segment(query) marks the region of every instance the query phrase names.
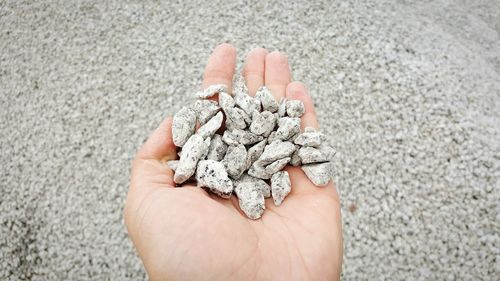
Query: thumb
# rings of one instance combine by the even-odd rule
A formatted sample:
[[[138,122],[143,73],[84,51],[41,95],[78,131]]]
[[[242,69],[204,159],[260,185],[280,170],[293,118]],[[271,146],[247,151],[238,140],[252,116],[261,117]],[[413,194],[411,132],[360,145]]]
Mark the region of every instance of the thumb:
[[[169,117],[164,120],[156,130],[152,133],[148,139],[140,149],[137,154],[137,158],[145,160],[159,160],[163,162],[170,160],[176,159],[176,148],[173,142],[172,135],[172,117]]]

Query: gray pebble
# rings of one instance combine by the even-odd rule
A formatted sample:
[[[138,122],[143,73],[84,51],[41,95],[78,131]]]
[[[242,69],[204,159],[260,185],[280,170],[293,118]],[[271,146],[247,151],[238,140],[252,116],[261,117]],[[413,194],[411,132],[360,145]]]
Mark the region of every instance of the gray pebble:
[[[286,157],[290,157],[295,150],[295,146],[293,143],[286,141],[285,142],[277,140],[270,144],[265,147],[264,151],[260,157],[258,161],[263,165],[267,165],[275,161]]]
[[[210,143],[208,155],[207,153],[207,159],[217,161],[221,161],[224,157],[227,151],[228,145],[222,140],[222,136],[218,134],[215,134],[212,138]]]
[[[277,160],[270,164],[266,166],[265,170],[266,172],[267,173],[272,175],[280,171],[289,163],[291,159],[290,157],[288,157],[281,159]]]
[[[280,139],[276,136],[276,131],[274,131],[270,133],[267,140],[268,140],[268,143],[271,143],[277,140],[282,140]]]
[[[203,99],[201,100],[196,100],[196,101],[192,107],[192,108],[196,113],[197,118],[201,125],[205,124],[207,122],[214,116],[219,112],[220,108],[217,103],[216,101],[215,101]]]
[[[246,149],[244,145],[240,144],[240,145],[233,147],[229,148],[225,156],[223,161],[228,173],[232,178],[237,179],[242,175],[246,168],[246,163],[247,153]]]
[[[235,106],[235,102],[232,96],[231,96],[227,93],[223,92],[219,94],[219,105],[227,115],[227,110],[230,108],[234,108]]]
[[[287,115],[290,117],[300,117],[304,114],[305,110],[305,108],[303,102],[300,100],[288,100],[286,103],[286,107]]]
[[[197,134],[198,134],[204,138],[213,136],[217,130],[221,127],[223,120],[223,114],[222,112],[218,112],[215,116],[210,119],[210,121],[209,121],[198,129]]]
[[[262,135],[266,137],[273,131],[276,125],[276,118],[274,114],[269,111],[264,111],[260,113],[254,113],[252,122],[250,126],[250,131],[255,134],[260,135]]]
[[[287,99],[283,97],[280,99],[278,113],[279,117],[285,117],[286,113],[287,109],[286,111],[286,105]]]
[[[263,141],[258,142],[248,149],[246,164],[246,169],[250,168],[253,163],[260,157],[263,152],[267,142],[266,140],[261,140]]]
[[[239,144],[238,140],[234,134],[231,131],[227,130],[225,131],[224,131],[222,139],[227,145],[232,146],[236,146]]]
[[[290,178],[288,172],[284,171],[282,171],[274,174],[271,179],[271,191],[275,206],[280,206],[282,203],[285,197],[290,193],[291,189],[291,183]]]
[[[271,197],[271,188],[264,180],[251,176],[246,173],[245,173],[237,180],[233,181],[235,188],[239,183],[246,182],[251,182],[254,186],[259,188],[262,192],[265,198],[267,198]]]
[[[305,173],[308,178],[317,186],[323,186],[327,184],[330,180],[330,163],[328,162],[323,162],[325,163],[309,164],[300,166]]]
[[[265,207],[265,200],[262,191],[251,182],[242,182],[236,187],[235,192],[238,198],[239,202],[240,209],[244,212],[247,217],[251,219],[257,219],[261,217],[264,211]]]
[[[207,87],[204,91],[196,93],[196,97],[199,99],[203,99],[214,96],[214,95],[218,93],[223,92],[227,93],[228,92],[228,88],[227,85],[221,84],[214,84],[216,85],[211,85]]]
[[[185,144],[177,168],[174,175],[174,182],[179,184],[182,183],[191,177],[195,172],[198,161],[208,152],[209,145],[200,135],[196,134],[191,136]]]
[[[283,117],[278,120],[278,129],[276,132],[276,137],[277,137],[282,140],[287,140],[294,136],[295,135],[300,132],[300,118],[284,117]]]
[[[329,161],[328,156],[328,154],[323,153],[323,151],[313,147],[301,147],[298,153],[298,155],[301,159],[302,164],[318,163],[325,162]]]
[[[172,129],[172,136],[174,144],[179,147],[183,147],[186,142],[193,134],[195,130],[196,122],[196,112],[189,107],[185,106],[180,111],[175,114],[173,118]]]
[[[238,129],[245,129],[247,124],[246,124],[243,110],[233,107],[234,108],[229,108],[225,110],[226,116],[226,127],[231,130]],[[229,123],[230,125],[227,124]]]
[[[332,161],[334,157],[336,154],[336,150],[332,147],[326,144],[322,144],[321,146],[320,144],[319,150],[324,154],[327,159],[327,161]]]
[[[229,198],[233,190],[233,184],[231,180],[230,180],[223,164],[220,162],[212,160],[200,160],[197,166],[196,178],[198,186],[208,188],[212,192],[223,198]]]
[[[175,172],[175,171],[177,168],[179,161],[180,160],[169,160],[171,161],[167,161],[167,164],[169,168]]]
[[[273,113],[278,111],[279,105],[277,101],[275,99],[271,92],[266,86],[261,86],[256,93],[256,98],[261,104],[264,111],[269,111]]]
[[[303,132],[298,135],[296,139],[295,137],[294,143],[303,146],[319,147],[321,145],[321,141],[322,133],[318,132]]]
[[[298,153],[300,149],[300,147],[299,145],[295,145],[296,148],[294,152],[291,157],[290,164],[293,166],[300,166],[302,164],[300,156],[299,157]]]
[[[252,116],[254,112],[260,112],[260,102],[248,94],[248,90],[245,84],[243,77],[240,76],[235,79],[234,83],[233,90],[234,99],[237,105],[246,112],[248,116]]]
[[[240,143],[244,145],[248,145],[256,143],[261,141],[264,139],[263,136],[256,135],[249,131],[238,129],[236,129],[232,131],[232,133],[238,141]]]
[[[251,176],[262,179],[266,180],[271,178],[272,175],[267,173],[265,170],[265,167],[258,160],[254,162],[248,171],[248,174]]]

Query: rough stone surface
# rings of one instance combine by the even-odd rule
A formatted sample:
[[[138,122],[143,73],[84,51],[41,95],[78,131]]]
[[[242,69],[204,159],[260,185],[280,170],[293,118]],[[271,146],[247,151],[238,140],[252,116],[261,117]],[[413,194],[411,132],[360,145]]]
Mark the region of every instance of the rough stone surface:
[[[217,102],[216,101],[201,99],[203,100],[196,100],[192,107],[192,108],[196,113],[197,118],[198,122],[202,125],[206,123],[207,122],[219,112],[220,108]]]
[[[314,131],[315,132],[305,132],[301,133],[294,139],[294,143],[302,146],[306,146],[319,147],[321,143],[322,133]]]
[[[298,154],[301,160],[301,163],[304,164],[316,163],[325,162],[329,161],[328,154],[324,153],[320,150],[316,148],[312,147],[303,147],[299,149]]]
[[[338,151],[334,161],[336,186],[340,193],[344,236],[343,280],[494,280],[498,275],[498,207],[500,201],[498,157],[500,133],[499,98],[500,87],[499,0],[462,1],[373,1],[295,1],[259,1],[250,6],[246,2],[208,1],[23,1],[0,0],[0,218],[0,280],[148,280],[123,224],[122,212],[130,177],[130,164],[138,148],[165,117],[194,102],[193,90],[200,87],[204,66],[213,47],[220,42],[230,42],[237,47],[240,67],[247,52],[256,46],[287,52],[294,80],[304,82],[314,100],[321,130]]]
[[[263,140],[263,136],[260,136],[253,133],[249,131],[238,129],[236,129],[231,132],[234,136],[236,140],[240,143],[244,145],[250,145],[259,142]]]
[[[281,159],[277,160],[270,164],[265,167],[265,170],[268,174],[272,175],[281,170],[289,163],[291,159],[290,157],[288,157]]]
[[[236,187],[237,183],[244,182],[249,182],[253,184],[253,186],[255,186],[259,188],[262,192],[265,198],[267,198],[271,197],[271,188],[264,180],[251,176],[246,173],[244,173],[238,180],[234,180],[235,185]]]
[[[225,110],[226,116],[226,127],[228,130],[241,129],[245,129],[247,125],[245,119],[245,114],[242,109],[236,108],[228,108]]]
[[[222,136],[218,135],[220,134],[215,134],[212,138],[210,143],[209,150],[207,157],[208,160],[221,161],[224,157],[227,151],[228,145],[222,140]]]
[[[265,199],[262,190],[251,182],[240,182],[236,188],[235,192],[238,198],[240,207],[247,217],[253,219],[257,219],[261,217],[265,209]]]
[[[266,137],[270,136],[269,135],[274,129],[276,125],[276,118],[274,114],[269,111],[264,111],[260,113],[254,113],[250,127],[250,131],[253,133],[257,135],[261,135]]]
[[[246,168],[246,163],[245,159],[247,158],[247,153],[246,149],[244,145],[240,144],[240,145],[233,147],[228,148],[228,150],[225,156],[223,161],[229,175],[234,179],[238,179],[245,170]]]
[[[307,176],[315,185],[319,186],[323,186],[327,184],[330,180],[331,176],[331,165],[328,161],[323,163],[307,164],[306,166],[303,162],[301,167]]]
[[[218,93],[223,92],[227,93],[228,92],[228,88],[227,85],[221,84],[215,84],[209,86],[203,91],[197,92],[196,95],[197,98],[202,99],[208,98],[213,96]]]
[[[283,117],[278,120],[278,125],[279,127],[276,132],[276,137],[282,140],[288,140],[300,132],[300,118],[284,117]]]
[[[219,112],[212,118],[207,123],[200,127],[196,133],[203,137],[203,138],[212,137],[219,128],[221,127],[223,119],[223,113]]]
[[[197,166],[196,175],[197,185],[208,189],[212,192],[223,198],[229,198],[233,190],[233,183],[229,178],[224,165],[220,162],[212,160],[200,160]]]
[[[179,147],[182,147],[193,134],[195,130],[196,122],[196,112],[189,107],[185,106],[174,115],[172,126],[172,136],[174,144]]]
[[[288,157],[295,151],[295,146],[293,143],[286,141],[285,142],[277,140],[269,144],[265,147],[264,151],[260,157],[259,160],[262,165],[267,165],[275,161],[283,158]]]
[[[231,131],[227,130],[223,133],[222,139],[226,144],[232,146],[236,146],[239,144],[239,140],[236,137]]]
[[[290,193],[291,189],[291,183],[289,175],[287,171],[282,171],[274,174],[271,179],[271,191],[274,203],[276,206],[280,206],[282,203],[285,197]]]
[[[281,117],[285,117],[287,111],[286,109],[286,105],[287,99],[285,98],[281,98],[279,103],[278,116]]]
[[[262,106],[262,110],[271,112],[273,113],[278,111],[279,105],[277,101],[275,99],[271,92],[266,86],[261,86],[256,93],[255,98],[260,102]]]
[[[259,160],[258,160],[254,162],[248,171],[248,173],[249,175],[257,178],[264,179],[266,180],[271,178],[272,175],[266,172],[265,167]]]
[[[174,182],[178,184],[182,183],[191,177],[195,172],[197,164],[200,159],[204,158],[208,150],[209,146],[201,136],[197,134],[193,134],[188,140],[183,148],[183,153],[181,154],[179,162],[174,175]]]
[[[304,114],[305,110],[303,102],[299,100],[288,100],[286,103],[286,111],[288,116],[291,117],[300,117]]]
[[[263,141],[258,142],[248,149],[247,160],[247,169],[250,168],[253,163],[260,157],[264,150],[267,142],[266,140],[261,140]]]

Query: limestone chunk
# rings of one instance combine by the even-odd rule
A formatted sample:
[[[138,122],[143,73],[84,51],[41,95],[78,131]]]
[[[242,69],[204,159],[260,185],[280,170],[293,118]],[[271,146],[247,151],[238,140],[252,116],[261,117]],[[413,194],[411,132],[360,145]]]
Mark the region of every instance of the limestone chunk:
[[[283,97],[280,100],[279,104],[278,113],[279,117],[285,117],[287,111],[286,109],[286,105],[287,99]]]
[[[174,116],[172,126],[172,136],[174,144],[179,147],[183,147],[186,142],[193,134],[195,130],[196,122],[196,112],[189,107],[185,106],[178,112]]]
[[[228,145],[222,140],[222,136],[218,134],[215,134],[212,138],[210,143],[209,150],[207,157],[207,159],[217,161],[221,161],[224,157],[227,151]]]
[[[260,157],[263,152],[266,145],[266,140],[263,140],[255,144],[251,147],[248,150],[246,162],[246,167],[247,169],[250,168],[253,163]]]
[[[248,171],[248,174],[251,176],[262,179],[266,180],[271,178],[272,175],[267,173],[265,170],[265,167],[258,160],[256,161],[255,161]]]
[[[236,129],[232,131],[232,133],[238,141],[240,143],[244,145],[248,145],[253,144],[259,142],[263,140],[263,136],[256,135],[249,131],[238,129]]]
[[[229,198],[233,190],[233,183],[229,178],[224,165],[220,162],[212,160],[200,160],[197,166],[196,178],[198,186],[207,188],[212,192],[223,198]]]
[[[254,112],[260,112],[260,105],[259,101],[252,97],[248,94],[248,90],[245,84],[243,77],[239,76],[234,82],[233,91],[234,99],[236,103],[240,108],[246,112],[248,116],[252,116]]]
[[[290,164],[293,166],[299,166],[303,163],[301,163],[301,159],[299,155],[298,156],[299,149],[300,151],[300,147],[299,145],[295,145],[296,148],[294,152],[291,157]]]
[[[261,86],[256,93],[256,98],[261,104],[264,111],[268,111],[273,113],[278,111],[279,105],[277,101],[275,99],[271,92],[266,86]]]
[[[254,177],[251,176],[246,173],[244,173],[240,178],[240,179],[233,181],[235,188],[240,183],[245,182],[249,182],[253,184],[253,186],[258,187],[262,192],[265,198],[267,198],[271,197],[271,188],[264,180]]]
[[[232,96],[231,96],[227,93],[223,92],[219,94],[219,105],[223,110],[226,114],[229,108],[234,108],[235,106],[235,102]]]
[[[223,84],[215,84],[207,87],[204,91],[196,93],[196,97],[199,99],[203,99],[211,97],[218,93],[224,92],[226,93],[228,92],[228,88],[227,85]]]
[[[294,143],[303,146],[319,147],[321,144],[322,133],[318,132],[314,131],[316,132],[304,132],[300,134],[295,138]]]
[[[323,186],[327,184],[330,180],[330,163],[328,162],[323,162],[325,163],[321,163],[302,165],[301,167],[302,169],[305,173],[308,178],[317,186]]]
[[[265,170],[266,172],[267,173],[272,175],[280,171],[289,163],[291,159],[290,157],[288,157],[281,159],[277,160],[270,164],[266,166]]]
[[[302,164],[318,163],[325,162],[329,161],[328,156],[329,155],[325,154],[320,150],[316,148],[310,147],[303,147],[299,149],[298,155],[301,159]]]
[[[227,145],[232,146],[236,146],[239,144],[238,140],[234,134],[231,131],[227,130],[225,130],[222,139]]]
[[[291,138],[293,136],[300,132],[300,118],[283,117],[278,120],[278,129],[276,132],[276,137],[277,137],[282,140],[287,140]]]
[[[252,123],[251,121],[250,130],[251,132],[257,135],[262,135],[266,137],[270,135],[270,134],[274,129],[276,125],[276,118],[274,114],[269,111],[264,111],[260,113],[254,113]]]
[[[204,138],[208,137],[212,137],[219,128],[221,127],[223,119],[223,113],[219,112],[204,125],[199,128],[197,132],[197,134],[198,134]]]
[[[305,108],[303,102],[300,100],[288,100],[286,103],[286,111],[288,116],[291,117],[300,117],[304,114],[305,110]]]
[[[178,184],[182,183],[191,177],[195,172],[198,161],[207,153],[209,146],[205,140],[200,135],[196,134],[190,137],[186,143],[184,147],[176,170],[174,176],[174,182]]]
[[[207,122],[213,117],[220,111],[220,107],[218,105],[216,101],[215,101],[203,99],[201,100],[196,100],[196,101],[192,107],[192,108],[196,113],[197,118],[201,125],[203,125]]]
[[[265,147],[264,151],[258,161],[263,165],[267,165],[275,161],[286,157],[290,157],[295,150],[295,146],[292,142],[276,140],[270,144]]]
[[[231,130],[236,129],[244,129],[246,128],[246,124],[243,111],[241,109],[233,107],[234,108],[229,108],[225,110],[226,116],[226,127]],[[229,123],[230,125],[227,124]]]
[[[282,203],[285,197],[290,193],[291,189],[291,183],[290,178],[288,172],[284,171],[282,171],[274,174],[271,179],[271,191],[273,199],[274,202],[276,206],[280,206]]]
[[[246,164],[247,152],[245,146],[241,144],[237,145],[239,146],[232,147],[228,150],[225,156],[223,161],[228,173],[232,178],[237,179],[242,175],[246,168]]]
[[[262,192],[258,187],[254,186],[252,182],[242,182],[236,187],[235,192],[238,198],[240,208],[245,214],[248,218],[253,219],[257,219],[261,217],[265,209],[265,201],[264,196]]]

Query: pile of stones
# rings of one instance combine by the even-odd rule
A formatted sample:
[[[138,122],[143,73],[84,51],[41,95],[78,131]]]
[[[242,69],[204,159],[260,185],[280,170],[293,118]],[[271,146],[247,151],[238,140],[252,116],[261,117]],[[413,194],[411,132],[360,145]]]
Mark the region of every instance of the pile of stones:
[[[259,219],[265,210],[265,198],[272,197],[275,205],[279,207],[292,189],[288,171],[282,171],[286,165],[299,166],[315,186],[325,186],[330,180],[330,163],[336,151],[325,143],[325,135],[313,128],[307,127],[301,132],[301,117],[305,112],[304,104],[299,100],[288,100],[283,98],[279,101],[275,100],[270,90],[264,86],[259,89],[254,97],[250,96],[242,77],[236,79],[230,96],[227,85],[218,84],[209,86],[203,91],[196,93],[197,100],[193,105],[184,107],[173,117],[172,132],[174,144],[181,149],[179,153],[180,159],[169,161],[168,165],[174,172],[174,182],[179,185],[188,181],[196,181],[197,185],[223,198],[229,198],[234,192],[238,199],[241,210],[251,219]]]

